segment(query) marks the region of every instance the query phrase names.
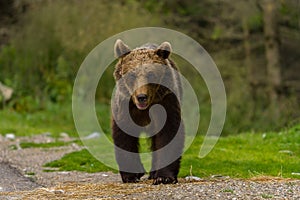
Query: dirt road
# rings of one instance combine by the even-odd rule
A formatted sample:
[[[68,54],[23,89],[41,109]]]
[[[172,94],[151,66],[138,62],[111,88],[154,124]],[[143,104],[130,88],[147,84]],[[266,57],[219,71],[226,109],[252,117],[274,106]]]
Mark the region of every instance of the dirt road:
[[[35,188],[39,187],[39,185],[28,178],[24,177],[18,170],[12,167],[7,163],[0,163],[0,192],[11,191],[27,190],[31,190]]]

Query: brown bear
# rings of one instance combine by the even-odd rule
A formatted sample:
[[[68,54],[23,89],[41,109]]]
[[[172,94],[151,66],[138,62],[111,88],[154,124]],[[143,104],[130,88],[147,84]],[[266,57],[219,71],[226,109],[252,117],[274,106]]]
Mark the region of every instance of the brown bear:
[[[116,90],[112,102],[112,134],[115,147],[115,154],[121,176],[123,183],[138,182],[145,173],[139,154],[139,137],[142,132],[147,132],[151,141],[152,163],[149,179],[153,179],[153,184],[161,184],[177,183],[177,176],[179,171],[181,156],[184,145],[184,129],[181,116],[181,102],[182,91],[180,78],[177,67],[173,61],[169,58],[171,51],[171,46],[169,42],[164,42],[160,45],[152,44],[147,44],[132,50],[120,40],[116,40],[114,51],[118,61],[115,67],[114,76],[116,83]]]

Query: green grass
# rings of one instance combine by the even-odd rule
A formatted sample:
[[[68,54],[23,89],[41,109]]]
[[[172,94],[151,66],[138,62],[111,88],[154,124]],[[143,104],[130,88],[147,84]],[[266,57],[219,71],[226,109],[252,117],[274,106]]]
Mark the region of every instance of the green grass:
[[[300,172],[300,124],[286,131],[275,133],[247,133],[226,137],[222,137],[214,148],[206,157],[201,159],[197,156],[204,137],[198,136],[188,150],[184,153],[179,177],[184,177],[191,174],[195,176],[208,177],[215,175],[229,176],[235,178],[249,178],[257,176],[271,176],[287,178],[300,178],[291,174],[294,172]],[[99,162],[85,150],[69,154],[61,159],[47,164],[48,167],[57,167],[61,170],[75,170],[93,172],[112,170]],[[147,144],[144,139],[141,143]]]
[[[205,158],[201,159],[197,157],[202,140],[199,136],[194,143],[183,156],[182,165],[180,176],[185,176],[189,173],[191,165],[193,175],[204,177],[219,174],[225,176],[240,178],[246,178],[263,175],[266,176],[273,176],[298,178],[292,175],[292,172],[300,172],[300,125],[287,131],[276,133],[266,133],[262,134],[254,133],[247,133],[226,137],[222,137],[214,148]]]
[[[64,156],[63,157],[62,159],[51,162],[46,164],[45,167],[48,167],[59,168],[59,170],[68,171],[73,171],[73,170],[89,172],[90,173],[102,171],[111,171],[118,172],[106,166],[101,163],[96,159],[85,149],[80,151],[76,152],[73,152]]]

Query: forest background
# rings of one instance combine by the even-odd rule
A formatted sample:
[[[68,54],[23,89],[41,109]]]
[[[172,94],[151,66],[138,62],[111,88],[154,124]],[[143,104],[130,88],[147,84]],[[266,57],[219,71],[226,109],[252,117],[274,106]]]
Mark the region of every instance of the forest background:
[[[151,26],[170,28],[186,34],[199,42],[212,57],[220,71],[225,84],[227,96],[227,116],[223,135],[234,134],[247,131],[268,131],[277,130],[299,123],[300,119],[300,47],[300,0],[255,0],[251,1],[199,0],[163,0],[159,1],[145,0],[47,0],[0,0],[0,81],[14,90],[13,98],[6,102],[1,96],[1,109],[24,114],[36,113],[42,110],[50,111],[55,106],[55,117],[59,119],[72,118],[71,110],[72,90],[77,71],[84,59],[93,48],[102,41],[115,34],[133,28]],[[197,93],[201,112],[200,133],[206,133],[210,118],[210,97],[204,82],[199,74],[195,73],[186,61],[173,54],[174,59]],[[109,109],[111,94],[115,84],[112,76],[113,64],[106,71],[100,82],[101,87],[96,96],[97,103]],[[108,51],[114,51],[112,46]],[[110,116],[105,116],[108,121]]]

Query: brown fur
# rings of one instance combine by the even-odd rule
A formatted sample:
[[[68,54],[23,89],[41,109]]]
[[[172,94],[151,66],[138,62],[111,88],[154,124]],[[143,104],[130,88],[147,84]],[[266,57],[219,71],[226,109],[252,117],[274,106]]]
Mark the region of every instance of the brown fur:
[[[128,46],[117,40],[115,47],[115,51],[119,59],[114,72],[114,76],[116,81],[120,80],[123,76],[130,74],[133,76],[129,81],[117,82],[117,91],[115,95],[115,104],[114,111],[115,115],[112,121],[112,129],[113,139],[116,146],[126,151],[138,153],[138,138],[141,132],[133,129],[136,133],[127,134],[117,125],[116,120],[120,123],[125,126],[130,123],[126,120],[130,117],[137,125],[145,127],[150,123],[149,110],[153,104],[160,104],[165,108],[167,116],[166,122],[161,130],[155,135],[151,137],[152,143],[151,147],[152,151],[159,150],[172,141],[177,132],[178,138],[171,147],[171,152],[165,153],[161,153],[153,152],[152,169],[149,178],[154,180],[153,184],[168,183],[176,183],[180,165],[180,157],[169,165],[161,169],[158,169],[159,164],[171,154],[181,155],[184,142],[184,128],[179,126],[181,122],[181,112],[179,100],[171,90],[159,84],[152,84],[143,85],[143,81],[151,74],[156,77],[159,76],[160,79],[165,78],[172,82],[173,90],[177,93],[180,99],[182,91],[180,79],[177,74],[172,73],[167,68],[164,72],[161,68],[155,68],[156,64],[162,65],[177,70],[175,63],[168,58],[171,48],[168,43],[164,43],[155,49],[151,48],[139,48],[131,51]],[[137,182],[145,172],[139,156],[132,157],[130,161],[123,153],[116,148],[116,157],[120,172],[123,182]],[[129,110],[130,116],[126,116],[124,112],[124,106],[128,106],[124,101],[124,97],[130,93],[132,93],[129,104]],[[141,109],[138,98],[141,93],[147,95],[146,106]],[[125,170],[126,166],[131,166],[140,171],[136,173],[130,173]],[[134,91],[132,91],[131,84],[140,84],[144,86],[139,87]],[[153,121],[159,123],[161,116],[153,116]],[[151,66],[148,67],[138,68],[147,64]]]

